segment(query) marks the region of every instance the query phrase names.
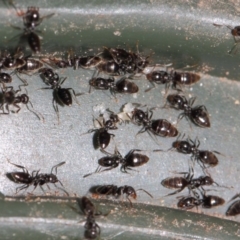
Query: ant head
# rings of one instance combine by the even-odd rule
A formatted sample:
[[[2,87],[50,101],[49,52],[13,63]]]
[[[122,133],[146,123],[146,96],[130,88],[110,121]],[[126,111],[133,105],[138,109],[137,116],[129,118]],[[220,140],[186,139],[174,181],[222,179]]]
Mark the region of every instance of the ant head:
[[[26,27],[33,27],[33,28],[39,24],[40,17],[39,10],[38,8],[33,7],[29,7],[24,17],[24,19]]]
[[[29,101],[29,96],[28,98],[27,94],[22,94],[20,97],[21,101],[23,104],[27,104]]]
[[[6,73],[0,73],[0,81],[4,83],[11,83],[12,82],[12,78],[10,74]]]
[[[204,185],[212,185],[214,183],[213,179],[209,176],[206,176],[202,178]]]
[[[187,100],[184,96],[177,94],[169,94],[167,97],[167,101],[170,103],[171,107],[181,110],[185,109],[184,108],[184,105],[187,104]]]
[[[234,36],[240,36],[240,26],[237,26],[231,29],[231,34]]]
[[[107,109],[110,113],[110,117],[109,115],[110,120],[114,122],[115,123],[119,122],[120,121],[118,116],[119,115],[115,114],[108,109]]]
[[[170,81],[168,72],[164,71],[154,71],[152,72],[147,75],[147,79],[150,81],[153,81],[157,83],[164,84],[169,83]]]
[[[98,225],[97,224],[94,219],[88,218],[86,223],[85,225],[86,231],[85,229],[84,237],[87,239],[97,239],[100,233],[100,229]]]
[[[181,208],[186,210],[191,209],[196,206],[199,205],[199,201],[195,198],[190,196],[188,197],[184,197],[179,200],[178,205],[177,203],[178,208]]]
[[[6,102],[10,104],[14,101],[15,97],[15,92],[12,90],[9,91],[5,90],[3,91],[3,95],[5,102]]]
[[[117,48],[109,48],[108,50],[113,58],[115,59],[113,60],[124,60],[128,58],[129,58],[130,54],[130,53],[123,49]]]
[[[134,199],[138,198],[137,197],[137,196],[136,192],[134,188],[130,186],[126,186],[126,188],[124,192],[126,194],[130,197]]]
[[[174,143],[173,141],[172,147],[176,149],[177,151],[182,153],[184,154],[188,154],[192,153],[192,148],[191,144],[187,141],[175,141]]]
[[[141,110],[137,108],[135,108],[132,112],[132,118],[136,123],[140,124],[144,122],[148,117],[148,114]]]
[[[59,181],[56,175],[55,175],[51,173],[50,175],[49,173],[49,181],[50,183],[54,183],[59,182]]]

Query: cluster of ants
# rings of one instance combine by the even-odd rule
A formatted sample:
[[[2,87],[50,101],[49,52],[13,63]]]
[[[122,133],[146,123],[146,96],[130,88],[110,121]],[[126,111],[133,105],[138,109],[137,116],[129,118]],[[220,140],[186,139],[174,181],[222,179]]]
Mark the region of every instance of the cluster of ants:
[[[21,87],[29,85],[22,74],[38,74],[47,86],[43,89],[53,89],[53,106],[59,121],[59,111],[58,106],[72,106],[73,96],[78,104],[77,97],[83,94],[77,93],[71,88],[63,88],[62,85],[66,79],[53,70],[57,68],[90,69],[96,70],[93,78],[89,80],[89,93],[92,88],[98,90],[109,90],[114,97],[117,93],[134,94],[140,90],[133,80],[143,75],[153,87],[145,90],[147,92],[154,88],[157,83],[165,85],[166,93],[169,88],[177,90],[177,94],[170,94],[166,97],[167,102],[164,107],[171,108],[181,111],[178,120],[185,118],[198,127],[207,128],[211,126],[207,108],[203,105],[193,106],[196,98],[187,99],[181,92],[184,86],[192,85],[200,80],[200,76],[196,73],[161,70],[156,70],[154,66],[150,72],[146,71],[150,64],[149,57],[142,56],[139,52],[128,51],[120,48],[110,48],[104,47],[103,51],[95,55],[89,56],[78,56],[70,54],[65,58],[49,57],[25,57],[21,50],[14,54],[5,53],[0,58],[0,80],[2,91],[0,101],[0,108],[3,114],[16,113],[20,111],[19,103],[26,104],[30,103],[27,93],[21,95]],[[116,148],[113,154],[107,152],[106,150],[114,134],[108,132],[118,128],[118,123],[129,122],[140,127],[138,134],[146,132],[154,138],[158,136],[163,137],[179,137],[179,130],[166,119],[153,119],[154,108],[144,111],[141,104],[126,104],[122,112],[116,114],[108,109],[95,120],[95,128],[88,131],[89,133],[94,132],[94,148],[99,148],[106,155],[98,160],[98,166],[95,172],[84,175],[84,178],[94,174],[112,170],[120,165],[120,171],[125,173],[145,164],[149,161],[149,157],[141,153],[141,149],[132,149],[123,157]],[[172,145],[173,149],[182,154],[191,154],[192,163],[198,162],[206,175],[195,178],[193,167],[187,172],[182,173],[184,177],[170,177],[162,180],[161,184],[166,188],[175,189],[170,195],[178,193],[188,187],[190,195],[182,197],[177,204],[179,208],[187,210],[196,207],[211,208],[224,204],[224,199],[214,195],[207,195],[204,186],[219,185],[205,172],[206,166],[214,167],[218,164],[217,151],[199,150],[200,141],[188,139],[182,140],[177,139]],[[29,173],[26,167],[8,162],[23,171],[11,172],[6,174],[10,180],[22,185],[16,189],[16,193],[31,186],[40,187],[44,192],[43,185],[52,183],[59,188],[55,183],[60,183],[63,191],[69,196],[62,183],[57,176],[57,168],[65,164],[65,161],[53,166],[50,173],[40,173],[40,170]],[[26,12],[19,11],[14,4],[10,1],[19,16],[23,18],[24,31],[20,39],[26,38],[29,46],[33,53],[39,53],[41,49],[41,42],[36,29],[44,19],[55,15],[51,14],[41,17],[37,7],[29,7]],[[101,230],[95,220],[97,213],[94,206],[86,196],[76,200],[86,217],[84,238],[93,239],[99,237]],[[118,198],[124,194],[132,207],[131,199],[137,199],[137,190],[142,190],[151,197],[153,196],[143,189],[135,190],[132,186],[98,185],[90,188],[90,192],[95,195],[112,196]],[[225,215],[232,216],[240,214],[240,201],[236,200],[228,209]],[[6,87],[12,80],[14,73],[24,83],[15,91],[12,86]],[[30,111],[40,119],[45,119],[31,107]],[[99,77],[99,72],[109,76],[108,78]],[[239,197],[239,193],[231,199]],[[10,111],[10,106],[16,109]],[[117,76],[121,78],[116,81]]]

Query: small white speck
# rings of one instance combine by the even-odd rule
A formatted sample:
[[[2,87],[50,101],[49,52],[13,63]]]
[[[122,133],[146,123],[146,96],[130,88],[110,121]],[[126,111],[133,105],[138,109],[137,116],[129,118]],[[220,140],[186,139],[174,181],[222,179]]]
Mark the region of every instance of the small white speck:
[[[136,100],[137,96],[137,93],[134,93],[133,95],[133,99],[134,97]]]
[[[96,112],[100,112],[98,113],[102,114],[106,111],[106,107],[104,103],[100,103],[102,104],[98,104],[93,107],[93,111]]]
[[[116,31],[112,33],[116,36],[121,36],[121,32],[120,31]]]

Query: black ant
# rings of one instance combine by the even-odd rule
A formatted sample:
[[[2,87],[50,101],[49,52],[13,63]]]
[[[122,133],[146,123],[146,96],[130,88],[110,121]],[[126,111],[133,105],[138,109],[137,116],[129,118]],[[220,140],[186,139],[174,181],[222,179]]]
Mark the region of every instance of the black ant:
[[[40,43],[40,39],[38,35],[33,31],[37,30],[35,28],[40,25],[43,20],[43,19],[52,17],[54,14],[54,13],[40,17],[39,10],[39,8],[38,7],[34,7],[32,6],[27,8],[27,11],[25,12],[21,10],[18,10],[12,0],[8,2],[13,6],[13,7],[16,11],[18,16],[21,17],[22,17],[24,26],[24,32],[20,40],[20,41],[27,37],[29,45],[33,52],[37,53],[40,52],[40,47],[41,49]],[[15,27],[13,28],[21,29],[21,28],[13,26]]]
[[[230,49],[229,54],[231,54],[239,42],[240,38],[239,39],[240,35],[240,26],[237,26],[233,27],[228,25],[214,24],[216,23],[212,24],[217,27],[225,26],[232,31],[231,32],[231,33],[233,37],[235,43],[231,50]],[[236,49],[234,53],[236,53],[237,50]]]
[[[107,65],[106,63],[102,64],[103,60],[101,57],[97,56],[87,56],[85,57],[78,57],[70,58],[69,62],[69,66],[73,66],[74,69],[78,69],[80,65],[80,67],[85,69],[98,68],[98,65],[101,64],[101,68],[99,65],[99,70],[106,71],[104,72],[108,71],[111,72],[112,70],[112,65]]]
[[[132,111],[132,118],[133,123],[137,123],[139,125],[143,126],[142,130],[139,131],[138,134],[143,132],[148,131],[154,134],[155,135],[163,137],[175,137],[178,135],[178,131],[171,123],[164,119],[162,119],[152,120],[152,116],[153,114],[152,110],[145,112],[140,109],[136,108]],[[149,113],[150,111],[150,115],[149,117]]]
[[[84,236],[86,239],[95,239],[99,238],[101,231],[100,227],[99,226],[96,222],[94,217],[92,215],[88,215],[90,216],[87,216],[87,218],[86,222],[84,226],[85,229]]]
[[[95,149],[99,148],[104,149],[109,145],[111,138],[111,136],[116,136],[113,134],[111,134],[107,131],[112,130],[116,130],[117,128],[116,124],[120,121],[119,117],[115,114],[109,110],[107,111],[110,112],[110,115],[108,120],[105,120],[105,118],[101,117],[99,119],[95,119],[95,123],[97,123],[100,127],[101,128],[93,129],[89,130],[88,133],[95,132],[94,136],[93,137],[93,145]]]
[[[137,93],[139,89],[137,85],[135,83],[128,81],[126,77],[124,77],[122,78],[116,82],[116,87],[115,85],[116,90],[114,91],[117,91],[119,93],[131,93],[129,94]]]
[[[170,85],[171,82],[172,84],[172,88],[177,90],[179,91],[183,91],[180,89],[176,87],[179,86],[191,85],[199,81],[200,80],[200,76],[197,74],[189,72],[181,72],[171,71],[171,72],[156,70],[157,71],[153,71],[145,75],[147,79],[155,88],[154,83],[159,84],[165,84],[165,88],[168,89]],[[151,88],[146,90],[147,91],[151,90]]]
[[[14,57],[8,56],[5,58],[4,59],[2,63],[3,68],[7,70],[13,70],[24,67],[25,63],[26,65],[26,60],[20,57]]]
[[[191,196],[186,196],[188,197],[183,197],[179,200],[177,205],[179,209],[180,208],[186,210],[191,209],[200,205],[201,205],[201,201],[200,200],[196,198]]]
[[[25,65],[21,67],[16,69],[19,73],[29,74],[30,73],[34,73],[38,71],[43,67],[43,63],[40,61],[36,59],[30,58],[26,58],[25,61]]]
[[[49,58],[41,58],[42,61],[55,68],[57,67],[58,68],[63,68],[72,67],[72,65],[68,63],[70,62],[61,58],[51,57],[47,57]]]
[[[36,33],[32,32],[25,32],[22,36],[20,40],[20,42],[26,38],[27,36],[28,43],[31,49],[34,53],[39,53],[41,50],[41,43],[40,38]]]
[[[121,186],[119,187],[115,185],[99,185],[91,187],[89,191],[94,194],[99,195],[107,195],[107,196],[111,195],[115,197],[115,198],[119,198],[121,195],[125,194],[127,199],[132,207],[132,201],[131,203],[130,197],[134,199],[134,201],[137,197],[137,194],[135,189],[133,187],[125,185],[126,186]],[[145,190],[143,189],[139,189],[136,191],[138,191],[142,190],[152,198],[153,198],[152,195]]]
[[[102,72],[109,75],[114,76],[119,76],[121,74],[120,69],[119,63],[118,65],[115,61],[111,61],[103,60],[101,62],[96,65],[96,67],[98,71],[98,72]]]
[[[95,239],[99,237],[101,232],[101,230],[98,224],[96,223],[95,218],[96,215],[100,215],[102,213],[100,212],[96,212],[96,210],[94,204],[86,197],[79,198],[76,199],[78,205],[87,218],[86,222],[84,226],[85,230],[84,237],[87,239]]]
[[[16,183],[23,184],[23,185],[17,188],[16,189],[16,194],[20,191],[27,188],[32,185],[34,186],[33,192],[35,190],[37,186],[41,186],[40,187],[44,193],[44,188],[43,190],[42,185],[46,184],[49,190],[50,189],[47,183],[52,183],[57,187],[55,183],[59,182],[63,188],[63,185],[56,175],[57,173],[57,168],[66,163],[62,162],[52,167],[51,172],[50,174],[44,174],[40,173],[39,174],[40,170],[34,170],[30,175],[28,171],[25,167],[12,163],[8,160],[9,163],[23,170],[23,172],[11,172],[6,174],[7,177],[12,181]],[[56,174],[52,174],[54,169]],[[69,194],[64,190],[65,193]]]
[[[133,170],[132,167],[137,167],[141,166],[149,161],[149,158],[145,155],[137,153],[135,152],[139,152],[142,150],[137,149],[133,149],[129,151],[127,155],[124,157],[121,155],[117,149],[115,149],[115,153],[113,154],[109,154],[105,152],[108,156],[103,157],[98,160],[99,165],[95,172],[88,174],[84,175],[84,178],[96,173],[100,173],[102,172],[111,170],[117,167],[121,164],[121,169],[120,167],[121,172],[126,173],[128,173],[127,170]],[[106,168],[102,170],[102,167]]]
[[[167,100],[169,103],[171,108],[173,108],[177,110],[184,110],[184,112],[179,115],[178,119],[183,119],[181,118],[186,117],[188,118],[196,125],[203,128],[210,127],[210,122],[209,115],[205,106],[204,105],[192,107],[196,99],[195,97],[188,100],[187,100],[185,96],[177,94],[171,94],[167,96]]]
[[[96,216],[94,215],[98,215],[100,214],[96,213],[96,209],[94,205],[90,200],[90,199],[84,196],[85,197],[79,198],[76,199],[76,200],[78,204],[78,205],[82,211],[86,216],[91,215]]]
[[[12,0],[9,0],[9,2],[13,7],[16,11],[18,16],[21,17],[22,17],[24,26],[27,29],[31,31],[34,31],[36,27],[40,25],[43,20],[44,19],[52,17],[55,14],[53,13],[40,17],[39,9],[38,7],[34,7],[32,6],[28,7],[26,12],[23,11],[18,9],[17,8],[13,2]]]
[[[222,205],[226,202],[225,201],[223,198],[213,195],[208,195],[202,194],[202,198],[201,199],[197,193],[194,193],[195,197],[191,196],[184,197],[180,199],[177,205],[179,209],[180,208],[186,210],[192,209],[193,207],[197,207],[201,205],[204,208],[210,208]]]
[[[72,104],[72,96],[70,91],[72,91],[73,94],[78,105],[79,105],[76,96],[82,95],[80,94],[76,94],[73,88],[62,88],[61,86],[67,78],[62,78],[64,79],[59,78],[57,74],[52,75],[52,72],[48,70],[46,71],[45,72],[46,68],[44,68],[44,69],[42,72],[44,79],[45,84],[49,85],[51,87],[47,88],[40,88],[43,89],[52,89],[53,91],[53,106],[58,118],[58,122],[59,120],[59,114],[58,105],[62,106],[63,108],[66,104],[66,106],[71,106]]]
[[[57,84],[57,81],[58,83],[60,79],[59,75],[50,68],[40,68],[38,71],[38,72],[40,75],[40,76],[44,82],[48,85],[51,84],[49,85]]]
[[[105,47],[104,49],[108,51],[115,62],[119,64],[132,62],[133,61],[133,57],[132,53],[127,51],[123,49],[117,48],[109,48]]]
[[[44,118],[38,113],[32,110],[33,108],[33,106],[29,99],[28,95],[26,94],[18,94],[21,90],[20,86],[19,89],[20,90],[14,90],[12,86],[4,88],[0,94],[0,108],[2,111],[0,114],[8,114],[10,113],[9,106],[11,105],[17,109],[18,110],[11,110],[12,113],[18,113],[20,110],[21,109],[19,105],[21,103],[25,104],[28,110],[38,117],[41,121],[42,118],[44,122]],[[28,105],[29,102],[30,104],[32,109],[30,109]]]
[[[237,200],[235,201],[231,204],[226,212],[226,216],[235,216],[239,214],[240,214],[240,200]],[[230,201],[231,201],[239,197],[240,195],[240,194],[236,194]]]
[[[90,93],[91,87],[92,87],[98,90],[103,90],[114,89],[115,87],[115,83],[114,78],[109,78],[109,79],[98,77],[96,78],[92,78],[89,82],[90,87],[89,91]]]
[[[24,84],[24,86],[27,86],[28,84],[26,80],[21,77],[20,78],[20,74],[23,74],[32,75],[39,71],[43,66],[43,63],[40,61],[36,59],[30,58],[25,58],[25,65],[24,65],[21,67],[15,69],[15,73],[16,72],[18,77]]]
[[[110,54],[113,59],[119,66],[121,70],[125,75],[127,73],[132,74],[136,74],[141,72],[147,67],[149,63],[148,58],[150,57],[140,57],[139,54],[129,51],[129,52],[123,49],[117,48],[105,48]]]
[[[2,83],[4,88],[5,88],[5,84],[7,83],[11,83],[12,82],[12,78],[10,74],[2,72],[0,72],[0,83]]]
[[[162,180],[161,184],[165,187],[171,189],[177,189],[177,190],[171,193],[166,195],[167,196],[176,194],[180,192],[186,188],[187,186],[191,192],[193,189],[200,188],[203,190],[202,186],[209,186],[213,184],[214,182],[218,187],[219,185],[209,176],[201,176],[197,178],[193,178],[194,174],[193,172],[193,168],[192,167],[188,173],[180,173],[186,175],[183,177],[169,177],[163,180]]]
[[[196,138],[194,142],[190,139],[189,139],[182,141],[177,141],[173,142],[172,147],[176,149],[179,152],[185,154],[192,154],[192,158],[198,161],[205,167],[205,163],[206,164],[212,167],[216,166],[218,163],[218,159],[214,153],[220,154],[220,153],[215,151],[201,150],[198,149],[200,145],[200,141]]]
[[[112,78],[107,79],[98,77],[99,78],[93,78],[89,81],[89,85],[92,87],[93,87],[98,90],[107,90],[109,89],[112,94],[119,93],[125,93],[132,94],[137,93],[139,89],[137,85],[135,83],[131,82],[125,77],[122,78],[115,83],[114,79]]]

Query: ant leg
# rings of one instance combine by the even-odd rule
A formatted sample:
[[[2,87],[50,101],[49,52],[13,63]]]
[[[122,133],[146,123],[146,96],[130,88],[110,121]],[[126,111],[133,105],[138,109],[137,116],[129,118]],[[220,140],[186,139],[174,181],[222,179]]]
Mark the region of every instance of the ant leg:
[[[16,190],[15,195],[20,191],[29,187],[29,185],[27,184],[20,187],[17,187]]]
[[[229,201],[231,201],[239,197],[240,197],[240,193],[238,193],[232,197]]]
[[[13,110],[10,112],[14,113],[18,113],[21,109],[19,105],[15,103],[15,104],[12,105],[17,108],[17,111],[13,111]]]
[[[37,177],[40,170],[40,168],[37,172],[36,170],[32,172],[31,176],[33,177],[31,178],[36,178]]]
[[[189,135],[187,141],[194,146],[197,147],[196,144],[196,138],[194,141],[191,139],[190,139]]]
[[[12,91],[16,92],[14,91],[12,86],[9,86],[5,88],[5,90],[4,92],[2,88],[2,91],[5,93],[7,90]]]
[[[121,166],[120,171],[124,173],[131,174],[126,170],[136,171],[134,172],[139,172],[139,171],[125,166]]]
[[[141,130],[140,129],[136,135],[137,137],[137,135],[145,132],[146,131],[147,131],[146,127],[144,125]]]
[[[193,97],[189,99],[189,106],[191,106],[191,108],[194,103],[196,99],[196,97]]]
[[[92,86],[90,84],[88,93],[90,94],[92,89]]]
[[[20,91],[21,91],[20,87],[23,86],[28,86],[29,85],[26,79],[24,79],[21,77],[20,77],[19,73],[16,73],[17,76],[23,83],[24,84],[19,86]],[[18,92],[17,90],[16,93]]]
[[[88,130],[89,131],[80,135],[86,135],[84,134],[95,132],[99,130],[100,129],[92,129]]]
[[[165,84],[165,92],[164,96],[166,99],[166,96],[168,93],[170,87],[170,83],[171,82]]]
[[[93,174],[101,173],[102,172],[111,170],[116,167],[118,166],[112,167],[110,167],[106,169],[102,170],[101,171],[101,167],[99,165],[95,172],[88,174],[84,175],[83,178],[87,177]]]
[[[8,158],[7,160],[8,162],[13,165],[17,167],[22,169],[24,171],[22,172],[28,173],[28,170],[24,167],[20,165],[15,164],[10,162]]]
[[[101,169],[101,167],[99,165],[96,170],[95,171],[95,172],[88,174],[83,176],[84,178],[91,175],[95,173],[98,173]]]
[[[100,151],[105,154],[109,156],[113,156],[116,155],[108,152],[104,149],[100,148]]]
[[[172,85],[172,89],[177,91],[179,94],[179,92],[183,92],[182,88],[180,84],[180,86],[181,88],[178,88],[176,83],[173,83]]]
[[[139,149],[133,149],[131,150],[130,150],[124,158],[126,159],[136,151],[139,152],[143,151]]]
[[[177,126],[178,124],[182,119],[184,116],[186,119],[186,115],[183,111],[183,113],[179,114],[177,121]]]
[[[239,43],[237,43],[235,38],[234,36],[234,40],[235,42],[233,46],[228,52],[230,55],[235,55],[238,51],[237,47]]]
[[[175,191],[164,196],[165,197],[173,195],[178,193],[182,191],[184,188],[180,188],[182,189],[179,189]]]
[[[75,99],[76,102],[79,106],[80,104],[77,99],[77,96],[80,96],[86,94],[84,93],[80,93],[76,94],[74,90],[75,89],[69,88],[67,88],[67,90],[71,90]]]
[[[128,173],[126,170],[126,168],[123,164],[120,169],[121,172],[124,173]]]
[[[26,105],[27,109],[35,115],[38,119],[43,121],[44,123],[45,121],[45,119],[42,114],[37,112],[33,110],[32,110],[33,108],[34,109],[32,104],[30,100],[27,102],[31,105],[31,109],[32,108],[31,110],[29,107],[27,103]]]
[[[67,78],[66,76],[65,79],[64,77],[60,84],[61,85],[64,83]]]
[[[67,196],[70,196],[68,192],[65,190],[63,185],[59,179],[58,182],[60,183],[63,188],[58,187],[54,182],[54,186],[58,189],[59,189],[64,192]]]
[[[133,207],[132,203],[129,197],[128,196],[126,197],[130,204],[130,207]]]
[[[147,92],[148,92],[153,89],[156,88],[155,84],[151,81],[148,82],[153,86],[148,88],[144,91]]]
[[[206,106],[202,105],[201,105],[197,108],[202,109],[206,112],[208,112]]]
[[[46,19],[50,18],[54,15],[56,14],[54,13],[53,13],[46,15],[42,16],[39,20],[39,24],[44,20],[42,19]]]
[[[40,187],[44,194],[46,194],[45,190],[43,188],[41,184]],[[37,185],[36,185],[32,192],[36,189]],[[46,184],[49,190],[50,190],[50,187]]]
[[[153,113],[153,111],[152,110],[157,108],[151,108],[147,113],[146,115],[148,115],[148,112],[150,112],[150,114],[148,118],[149,120],[152,119]]]
[[[54,98],[53,97],[52,105],[53,103],[53,107],[57,115],[58,123],[59,125],[60,123],[59,112],[58,108],[58,104]]]
[[[49,89],[47,90],[52,90],[52,88],[50,87],[43,87],[45,88],[41,88],[37,90],[44,90]]]
[[[3,114],[7,115],[10,114],[9,107],[8,103],[7,105],[6,103],[5,108],[4,107],[3,103],[1,106],[1,110],[4,111],[0,113]],[[7,112],[5,112],[6,109]]]

